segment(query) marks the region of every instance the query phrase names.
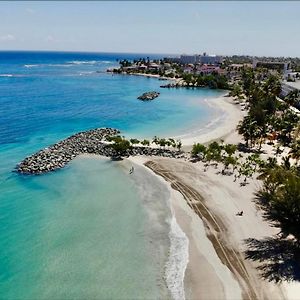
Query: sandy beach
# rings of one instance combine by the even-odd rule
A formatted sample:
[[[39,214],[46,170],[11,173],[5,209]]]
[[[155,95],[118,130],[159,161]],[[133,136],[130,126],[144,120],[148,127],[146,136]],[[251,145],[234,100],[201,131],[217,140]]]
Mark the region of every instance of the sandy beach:
[[[183,160],[165,158],[141,157],[130,157],[130,161],[152,170],[153,175],[164,179],[167,188],[171,189],[171,203],[176,220],[179,225],[189,239],[189,257],[184,279],[185,299],[300,299],[300,288],[298,283],[291,283],[275,284],[262,279],[257,269],[258,264],[245,259],[244,252],[246,250],[245,239],[252,238],[258,239],[275,235],[278,231],[262,219],[261,213],[257,210],[253,201],[254,193],[259,188],[260,184],[259,180],[253,179],[245,186],[241,186],[239,181],[234,182],[233,176],[220,175],[220,169],[210,166],[205,172],[203,162],[193,163]],[[229,143],[237,143],[242,140],[236,131],[237,122],[244,116],[238,105],[232,104],[232,99],[228,97],[221,97],[214,100],[214,104],[223,110],[223,118],[218,127],[202,135],[193,133],[182,140],[185,149],[190,149],[192,144],[196,142],[204,143],[221,138]],[[240,210],[244,212],[243,216],[236,215]]]
[[[198,130],[176,137],[182,140],[184,150],[189,150],[194,143],[207,143],[216,140],[224,139],[227,143],[237,143],[241,137],[236,133],[236,129],[238,122],[242,119],[246,112],[241,111],[239,104],[235,104],[232,97],[228,97],[224,95],[207,101],[207,104],[216,110],[215,115],[213,121],[208,124],[203,128],[201,126]]]

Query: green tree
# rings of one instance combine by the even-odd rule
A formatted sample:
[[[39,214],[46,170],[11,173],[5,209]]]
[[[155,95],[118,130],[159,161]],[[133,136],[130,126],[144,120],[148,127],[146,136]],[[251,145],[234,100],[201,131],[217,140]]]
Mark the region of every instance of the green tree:
[[[201,154],[203,159],[204,157],[205,159],[206,152],[207,154],[207,149],[205,145],[198,143],[196,144],[194,144],[192,149],[191,153],[193,157],[199,156],[199,154]]]
[[[122,137],[118,137],[113,140],[115,142],[109,146],[111,146],[111,147],[115,152],[114,156],[119,158],[120,157],[127,155],[127,151],[131,149],[132,148],[129,141]]]
[[[300,236],[300,177],[294,172],[290,170],[286,170],[281,167],[277,167],[270,171],[264,180],[263,184],[263,188],[256,193],[256,203],[264,212],[263,217],[276,227],[281,228],[282,238],[292,235],[299,246]]]
[[[299,104],[300,94],[299,90],[294,90],[290,92],[285,98],[286,103],[291,106],[297,106]]]
[[[179,151],[180,151],[182,146],[182,142],[179,140],[177,140],[176,145],[176,146],[178,150]]]
[[[300,140],[297,140],[296,142],[292,144],[291,149],[289,153],[290,154],[292,158],[296,160],[296,164],[298,164],[300,157]]]
[[[150,141],[145,139],[142,141],[141,140],[141,144],[144,146],[149,146],[150,145]]]
[[[131,138],[130,141],[130,143],[133,145],[138,144],[141,142],[139,140],[135,138]]]

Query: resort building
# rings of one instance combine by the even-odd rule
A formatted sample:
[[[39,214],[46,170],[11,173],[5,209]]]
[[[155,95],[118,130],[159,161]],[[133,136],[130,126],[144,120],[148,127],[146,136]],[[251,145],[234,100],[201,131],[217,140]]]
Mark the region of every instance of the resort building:
[[[219,65],[221,64],[223,60],[222,56],[212,55],[208,55],[205,53],[202,54],[204,55],[198,55],[196,61],[197,63],[211,65]]]
[[[181,55],[179,60],[181,64],[194,64],[196,63],[197,55]]]
[[[188,55],[184,54],[180,55],[180,57],[170,58],[165,58],[167,61],[179,63],[184,65],[191,64],[200,64],[215,65],[219,65],[221,64],[223,60],[222,56],[212,55],[208,55],[205,53],[201,54],[203,55],[196,54],[192,55]]]
[[[283,62],[279,62],[275,61],[276,62],[269,61],[271,62],[266,62],[255,60],[253,60],[253,68],[263,68],[276,71],[283,74],[285,79],[286,78],[287,78],[289,73],[291,73],[290,67],[290,63]]]
[[[151,70],[156,70],[156,71],[160,69],[160,65],[159,65],[155,63],[150,63],[148,69]]]

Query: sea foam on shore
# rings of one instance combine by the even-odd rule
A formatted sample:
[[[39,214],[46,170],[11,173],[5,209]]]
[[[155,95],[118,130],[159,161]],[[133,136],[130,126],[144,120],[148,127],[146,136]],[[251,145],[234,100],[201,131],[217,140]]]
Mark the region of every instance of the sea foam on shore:
[[[166,280],[168,288],[169,289],[174,300],[181,300],[185,299],[184,282],[185,272],[188,262],[188,246],[189,242],[187,237],[178,224],[174,215],[173,215],[171,220],[169,236],[170,240],[170,250],[169,257],[168,261],[166,265]]]
[[[146,233],[151,240],[152,251],[156,259],[160,258],[158,263],[161,271],[161,280],[163,280],[162,286],[165,285],[172,299],[177,300],[181,300],[185,299],[184,280],[185,272],[188,262],[188,248],[189,242],[187,237],[178,224],[171,203],[171,192],[170,188],[162,178],[153,175],[152,171],[148,170],[143,164],[145,158],[139,157],[132,157],[127,160],[127,169],[130,165],[129,162],[135,163],[135,169],[133,179],[138,188],[141,199],[143,202],[149,217],[149,222]]]

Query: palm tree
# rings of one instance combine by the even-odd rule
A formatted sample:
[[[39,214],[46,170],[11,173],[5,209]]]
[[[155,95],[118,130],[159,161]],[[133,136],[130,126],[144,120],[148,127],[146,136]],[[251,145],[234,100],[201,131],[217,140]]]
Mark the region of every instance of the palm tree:
[[[155,136],[154,137],[152,141],[154,144],[159,145],[160,139],[159,137]]]
[[[229,93],[229,95],[233,97],[237,97],[239,100],[242,96],[242,90],[240,85],[236,84],[235,84],[232,89]]]
[[[178,150],[179,151],[180,151],[182,146],[182,142],[179,140],[177,140],[177,142],[176,146]]]
[[[286,169],[286,170],[290,170],[291,169],[290,156],[286,156],[282,158],[282,167]]]
[[[261,165],[259,170],[260,174],[257,178],[257,179],[262,180],[268,177],[273,171],[273,170],[278,168],[277,161],[278,160],[274,157],[269,157],[267,161]]]
[[[145,139],[142,141],[141,140],[141,144],[145,146],[149,146],[150,145],[150,141]]]
[[[263,188],[256,193],[256,203],[264,212],[263,217],[275,226],[281,228],[282,238],[292,235],[297,244],[299,244],[300,238],[300,192],[299,194],[300,186],[300,178],[297,174],[290,170],[286,170],[281,167],[274,169],[264,180]]]
[[[297,140],[294,144],[293,142],[291,149],[289,153],[290,154],[292,158],[296,160],[296,164],[298,164],[300,157],[300,140]]]
[[[268,94],[273,94],[271,95],[279,96],[281,92],[281,84],[279,79],[278,76],[272,75],[270,75],[266,81],[263,87],[264,91]]]
[[[300,94],[299,90],[294,90],[290,92],[285,98],[286,103],[287,103],[291,106],[297,106],[297,105],[299,102]]]
[[[167,144],[167,142],[165,138],[163,138],[159,140],[159,144],[161,148],[162,146],[164,149]]]
[[[249,116],[244,117],[243,121],[240,122],[237,128],[239,134],[243,135],[243,136],[245,140],[247,148],[249,145],[249,140],[250,142],[250,146],[252,146],[255,139],[257,138],[258,134],[258,130],[257,121],[252,118],[252,117],[248,115]]]

